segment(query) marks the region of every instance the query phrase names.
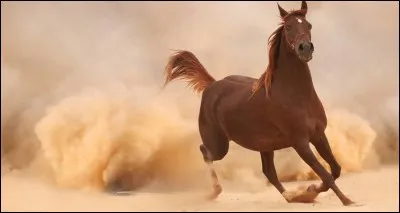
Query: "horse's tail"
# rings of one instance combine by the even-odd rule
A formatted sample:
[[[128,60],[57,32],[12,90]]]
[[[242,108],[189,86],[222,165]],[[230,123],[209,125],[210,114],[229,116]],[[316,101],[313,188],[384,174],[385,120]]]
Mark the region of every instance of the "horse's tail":
[[[195,92],[200,93],[204,91],[211,83],[215,82],[215,80],[207,71],[193,53],[184,50],[180,50],[170,57],[165,70],[166,80],[164,86],[165,86],[170,82],[175,79],[183,79],[187,81],[189,86],[192,87]]]

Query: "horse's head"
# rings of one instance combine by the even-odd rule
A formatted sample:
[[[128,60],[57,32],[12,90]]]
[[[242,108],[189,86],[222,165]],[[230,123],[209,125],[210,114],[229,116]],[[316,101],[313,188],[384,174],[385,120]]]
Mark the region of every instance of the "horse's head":
[[[286,11],[278,4],[280,15],[283,21],[283,36],[289,48],[296,53],[299,58],[304,62],[308,62],[312,59],[312,55],[314,51],[314,46],[311,40],[311,31],[312,25],[306,20],[307,8],[307,3],[304,1],[302,1],[301,8],[302,9],[290,12]]]

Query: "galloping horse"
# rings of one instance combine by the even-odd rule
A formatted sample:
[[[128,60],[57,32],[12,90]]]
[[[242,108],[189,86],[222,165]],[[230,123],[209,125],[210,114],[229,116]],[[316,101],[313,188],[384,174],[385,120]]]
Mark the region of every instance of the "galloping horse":
[[[285,148],[292,147],[298,154],[316,173],[323,182],[318,186],[313,184],[308,187],[306,192],[316,194],[313,199],[320,193],[332,189],[344,205],[354,204],[354,202],[342,193],[334,181],[341,175],[341,167],[336,160],[332,152],[325,133],[327,119],[324,108],[314,88],[308,63],[312,58],[314,46],[311,40],[311,31],[312,25],[306,19],[307,9],[307,3],[303,1],[299,10],[286,11],[278,5],[282,22],[278,29],[269,37],[269,63],[266,70],[259,79],[236,75],[232,75],[217,81],[209,74],[193,53],[182,50],[176,52],[169,60],[165,70],[166,76],[165,86],[174,79],[185,79],[196,92],[203,93],[198,121],[201,138],[203,143],[200,147],[204,160],[210,169],[213,182],[213,192],[210,199],[216,198],[223,191],[215,171],[212,167],[212,162],[223,159],[229,148],[229,142],[232,141],[247,149],[260,152],[263,172],[272,185],[280,192],[287,202],[304,202],[304,195],[291,196],[278,180],[274,164],[274,151]],[[330,165],[332,175],[320,164],[310,148],[310,142],[314,145],[319,154]]]

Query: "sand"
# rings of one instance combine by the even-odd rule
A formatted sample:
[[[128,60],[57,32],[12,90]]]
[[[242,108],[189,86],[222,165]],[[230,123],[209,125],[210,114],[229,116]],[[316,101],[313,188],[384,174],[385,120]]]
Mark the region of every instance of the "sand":
[[[361,205],[348,207],[343,206],[332,191],[320,194],[315,203],[311,204],[288,204],[276,190],[273,186],[268,186],[256,192],[250,192],[245,189],[238,190],[231,186],[225,187],[223,193],[214,201],[206,201],[202,199],[204,193],[200,191],[181,191],[161,192],[145,190],[124,196],[101,193],[85,193],[78,191],[56,189],[50,185],[21,172],[12,172],[2,176],[1,189],[1,211],[8,211],[399,211],[399,166],[392,166],[360,173],[346,174],[337,181],[338,186],[352,199]],[[283,184],[288,188],[295,188],[300,185],[319,181],[308,181],[306,182],[295,182]]]

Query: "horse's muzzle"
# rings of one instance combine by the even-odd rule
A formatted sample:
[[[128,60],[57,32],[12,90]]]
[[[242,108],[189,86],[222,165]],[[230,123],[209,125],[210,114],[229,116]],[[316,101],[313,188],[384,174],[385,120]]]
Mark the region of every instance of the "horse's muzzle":
[[[308,62],[312,59],[312,55],[314,51],[314,46],[312,42],[306,42],[302,41],[304,42],[299,42],[299,43],[296,48],[296,51],[301,61]]]

